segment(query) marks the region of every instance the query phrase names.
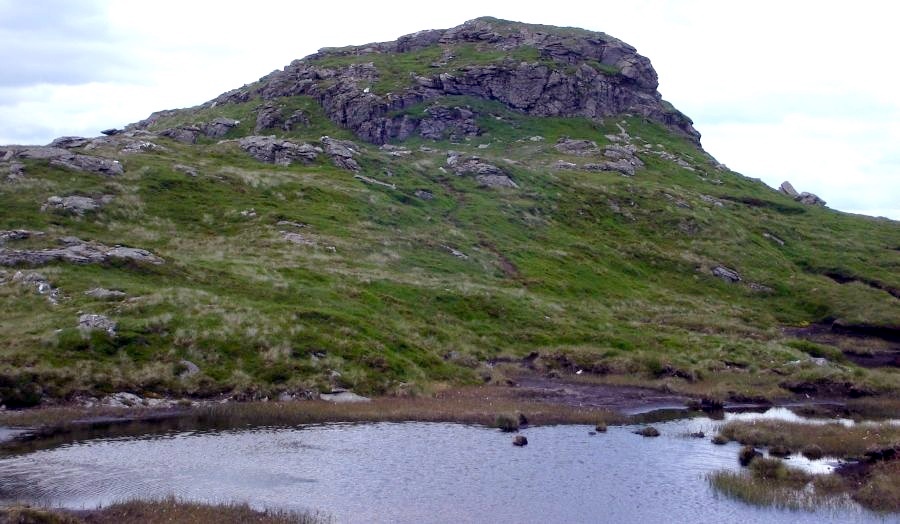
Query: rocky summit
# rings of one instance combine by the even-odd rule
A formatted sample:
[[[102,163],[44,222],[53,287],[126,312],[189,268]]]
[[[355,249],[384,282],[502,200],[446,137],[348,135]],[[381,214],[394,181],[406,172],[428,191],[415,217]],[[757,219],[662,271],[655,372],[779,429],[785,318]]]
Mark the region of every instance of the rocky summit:
[[[798,192],[787,182],[779,191],[727,169],[703,149],[690,119],[661,98],[652,62],[627,44],[603,33],[482,18],[449,29],[421,31],[389,42],[322,50],[197,107],[160,111],[123,129],[106,129],[97,137],[61,137],[48,145],[0,146],[0,406],[12,407],[104,397],[318,398],[322,395],[427,395],[447,385],[515,385],[523,376],[647,385],[669,393],[746,401],[794,396],[897,396],[900,325],[900,225],[896,222],[836,212],[816,195]]]

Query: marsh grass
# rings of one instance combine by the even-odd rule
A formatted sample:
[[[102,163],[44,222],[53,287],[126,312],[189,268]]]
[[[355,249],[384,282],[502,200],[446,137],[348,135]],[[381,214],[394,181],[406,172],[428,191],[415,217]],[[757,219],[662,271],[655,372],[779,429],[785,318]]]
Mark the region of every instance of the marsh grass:
[[[756,421],[730,421],[720,429],[720,436],[729,440],[733,440],[745,445],[779,447],[791,450],[801,450],[811,458],[820,458],[826,456],[841,458],[859,457],[872,448],[890,447],[900,443],[900,426],[889,423],[861,423],[848,427],[839,423],[815,424],[789,422],[773,420],[760,420]]]
[[[207,504],[182,500],[172,497],[153,500],[134,500],[116,503],[94,510],[67,511],[25,507],[0,508],[0,523],[19,524],[116,524],[128,522],[138,522],[148,524],[178,523],[207,524],[323,524],[334,522],[330,517],[308,512],[297,512],[282,510],[256,510],[244,503]]]

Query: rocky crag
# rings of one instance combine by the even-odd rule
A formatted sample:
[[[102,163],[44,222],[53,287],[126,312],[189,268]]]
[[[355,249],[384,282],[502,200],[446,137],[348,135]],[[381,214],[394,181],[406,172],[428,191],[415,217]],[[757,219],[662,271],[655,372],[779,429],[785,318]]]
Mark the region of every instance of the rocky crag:
[[[264,102],[256,112],[257,131],[276,128],[289,129],[306,118],[302,113],[283,116],[277,110],[279,98],[301,95],[315,97],[331,121],[354,132],[360,138],[376,145],[417,135],[438,140],[446,135],[467,136],[479,134],[471,107],[430,107],[418,116],[401,113],[406,109],[446,96],[469,96],[499,101],[511,108],[533,116],[582,117],[598,120],[608,116],[631,113],[659,121],[698,144],[700,137],[690,119],[665,102],[657,91],[658,77],[649,60],[637,53],[633,47],[605,34],[579,30],[564,31],[485,18],[445,30],[428,30],[401,37],[395,41],[336,49],[324,49],[265,77],[253,85],[223,94],[206,105],[241,103],[258,97]],[[202,126],[187,126],[162,132],[193,143],[199,133],[222,137],[222,130],[235,122],[221,119]],[[418,66],[400,73],[377,65],[395,61],[398,55]],[[167,113],[161,111],[132,127],[146,128]]]

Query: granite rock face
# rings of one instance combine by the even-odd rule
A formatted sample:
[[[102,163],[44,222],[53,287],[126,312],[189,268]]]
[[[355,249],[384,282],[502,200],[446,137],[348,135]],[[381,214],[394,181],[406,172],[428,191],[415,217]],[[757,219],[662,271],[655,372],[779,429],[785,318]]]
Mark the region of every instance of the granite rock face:
[[[362,140],[381,145],[393,139],[404,139],[418,133],[426,137],[465,136],[479,133],[469,108],[436,106],[416,116],[402,110],[447,96],[469,96],[501,102],[513,110],[536,116],[584,117],[595,120],[624,113],[640,115],[657,121],[698,143],[700,137],[690,119],[664,102],[657,91],[658,77],[649,60],[631,46],[604,33],[552,31],[542,26],[506,22],[482,17],[450,29],[421,31],[392,41],[337,49],[324,49],[268,75],[252,86],[230,91],[207,103],[207,107],[246,102],[258,96],[264,101],[257,113],[256,131],[286,125],[277,100],[300,95],[314,98],[333,122],[354,132]],[[379,69],[375,59],[389,54],[425,52],[437,52],[442,56],[426,71],[411,72],[399,84],[391,82],[389,92],[372,88],[392,73]],[[198,127],[170,130],[174,138],[193,142],[205,129]],[[130,127],[145,128],[166,114],[161,111]],[[475,48],[475,58],[455,56]]]
[[[297,143],[286,140],[279,139],[273,136],[250,136],[240,139],[239,146],[258,161],[286,166],[298,161],[307,163],[315,160],[322,149],[303,143]]]

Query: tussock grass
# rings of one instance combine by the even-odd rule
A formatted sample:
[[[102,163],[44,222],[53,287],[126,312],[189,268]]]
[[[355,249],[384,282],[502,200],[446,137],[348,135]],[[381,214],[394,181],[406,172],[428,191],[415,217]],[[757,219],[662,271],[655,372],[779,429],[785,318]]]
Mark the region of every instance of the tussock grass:
[[[799,423],[771,420],[760,420],[756,421],[730,421],[719,430],[722,437],[752,446],[776,446],[811,454],[818,458],[823,455],[841,458],[848,457],[859,457],[872,448],[888,447],[900,444],[900,426],[888,423],[862,423],[848,427],[838,423],[820,424]]]
[[[330,517],[317,514],[279,510],[256,510],[243,503],[208,504],[186,501],[171,497],[157,500],[135,500],[117,503],[96,510],[68,511],[18,507],[13,507],[0,509],[0,523],[19,524],[117,524],[127,522],[137,522],[149,524],[177,523],[208,524],[322,524],[333,522]]]

